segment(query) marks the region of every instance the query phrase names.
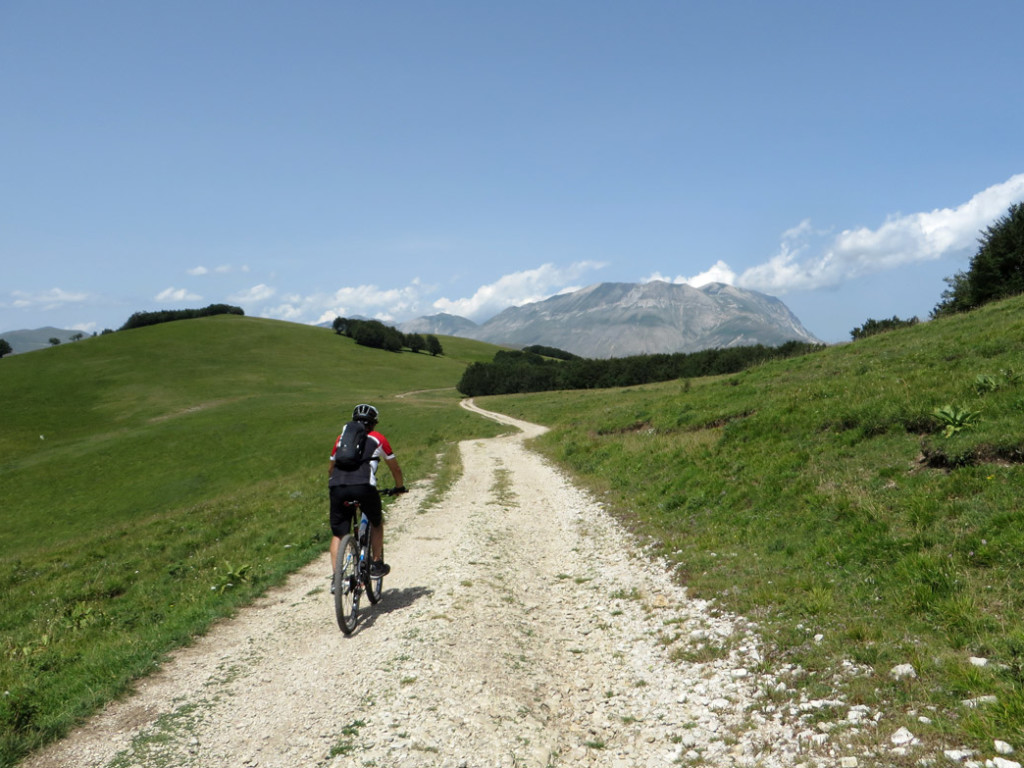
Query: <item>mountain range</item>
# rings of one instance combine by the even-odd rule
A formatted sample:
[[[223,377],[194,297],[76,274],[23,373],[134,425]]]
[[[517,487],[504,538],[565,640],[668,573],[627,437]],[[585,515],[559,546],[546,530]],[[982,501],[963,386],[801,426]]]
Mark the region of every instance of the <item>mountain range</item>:
[[[397,326],[404,333],[436,334],[468,338],[514,348],[535,345],[554,347],[588,358],[607,358],[646,354],[686,352],[751,345],[777,346],[788,341],[819,343],[780,299],[765,294],[715,282],[696,289],[687,285],[655,281],[646,283],[602,283],[540,301],[506,309],[484,323],[445,313],[413,319]],[[78,332],[49,327],[0,333],[11,345],[15,353],[46,348],[52,336],[66,343]]]
[[[782,301],[772,296],[716,282],[697,288],[686,285],[656,281],[645,283],[602,283],[533,303],[507,309],[482,324],[447,313],[418,318],[398,326],[404,333],[429,333],[459,336],[511,347],[538,345],[554,347],[588,358],[606,358],[659,353],[694,352],[706,349],[754,345],[777,346],[788,341],[819,343]]]
[[[22,353],[46,348],[51,346],[49,339],[58,338],[62,343],[72,341],[74,337],[79,336],[81,332],[73,330],[50,327],[35,329],[24,329],[0,332],[0,338],[5,339],[11,346],[14,353]]]

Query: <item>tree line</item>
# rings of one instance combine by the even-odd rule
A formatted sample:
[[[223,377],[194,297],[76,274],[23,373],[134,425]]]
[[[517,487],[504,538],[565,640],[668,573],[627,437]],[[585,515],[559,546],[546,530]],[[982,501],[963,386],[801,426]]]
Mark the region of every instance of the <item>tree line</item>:
[[[142,311],[132,314],[119,330],[126,330],[179,320],[226,314],[245,315],[243,308],[224,304],[212,304],[204,308],[198,309],[164,310],[154,311]]]
[[[416,333],[405,334],[393,327],[376,320],[370,320],[336,317],[332,324],[335,333],[351,338],[359,345],[399,352],[404,348],[408,348],[414,353],[425,351],[434,356],[443,354],[443,348],[437,337],[431,334],[423,335]]]
[[[661,381],[735,373],[769,360],[799,356],[823,349],[824,345],[792,341],[775,348],[760,345],[704,350],[692,353],[657,354],[605,359],[580,358],[565,352],[565,358],[555,355],[543,355],[530,351],[498,351],[491,363],[474,363],[468,366],[457,385],[458,391],[467,397],[573,389],[592,389],[630,386]]]

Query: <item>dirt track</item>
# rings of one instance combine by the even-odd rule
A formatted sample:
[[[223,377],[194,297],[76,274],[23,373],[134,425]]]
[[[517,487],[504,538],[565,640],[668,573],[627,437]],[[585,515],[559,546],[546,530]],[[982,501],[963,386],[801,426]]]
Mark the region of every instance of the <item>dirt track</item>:
[[[541,428],[515,422],[524,432],[461,444],[465,472],[442,505],[420,511],[427,488],[417,488],[391,505],[386,532],[388,559],[393,567],[381,605],[365,608],[355,635],[346,639],[335,626],[326,555],[259,602],[175,656],[132,697],[109,708],[68,739],[27,761],[26,766],[202,767],[393,766],[663,766],[691,763],[758,766],[837,765],[820,734],[793,729],[765,694],[781,684],[761,668],[757,637],[746,625],[687,597],[659,563],[631,556],[634,546],[597,503],[523,446],[523,439]]]

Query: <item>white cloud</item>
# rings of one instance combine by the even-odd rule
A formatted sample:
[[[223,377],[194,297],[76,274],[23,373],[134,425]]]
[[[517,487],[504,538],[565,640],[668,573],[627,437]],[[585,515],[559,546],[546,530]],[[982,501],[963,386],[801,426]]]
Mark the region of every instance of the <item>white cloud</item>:
[[[723,283],[731,285],[735,283],[736,273],[724,261],[719,260],[709,269],[692,277],[682,276],[671,278],[664,276],[657,272],[642,281],[643,282],[663,281],[678,284],[686,284],[696,288],[712,283]]]
[[[778,253],[765,263],[746,270],[735,280],[738,286],[780,295],[793,290],[810,290],[838,285],[846,280],[910,264],[924,262],[967,251],[976,245],[980,232],[1006,212],[1010,205],[1024,199],[1024,174],[1018,174],[973,196],[970,200],[957,207],[889,217],[878,229],[861,228],[843,231],[815,255],[804,256],[811,249],[810,240],[814,234],[808,221],[785,233]]]
[[[262,316],[265,317],[296,322],[300,322],[304,316],[304,308],[300,306],[296,306],[295,303],[285,303],[275,307],[267,308],[263,310]]]
[[[331,293],[322,293],[305,296],[296,294],[284,295],[282,303],[262,310],[262,316],[299,322],[304,319],[317,318],[311,321],[316,324],[331,321],[336,317],[365,316],[391,323],[396,317],[404,319],[420,312],[423,295],[434,290],[433,286],[424,286],[417,277],[406,287],[383,289],[375,285],[345,286]]]
[[[505,275],[495,282],[481,287],[471,297],[453,300],[445,298],[438,299],[433,304],[434,309],[472,319],[482,319],[508,308],[545,299],[564,291],[568,283],[576,280],[586,272],[602,268],[604,263],[586,261],[573,264],[567,268],[561,268],[549,263],[535,269]]]
[[[437,291],[437,286],[423,284],[417,277],[404,287],[384,288],[371,284],[342,287],[332,292],[307,295],[288,294],[279,304],[262,309],[262,316],[299,322],[305,321],[317,324],[331,321],[336,317],[367,317],[393,323],[434,311],[450,311],[469,317],[496,313],[510,306],[543,299],[559,293],[578,289],[570,283],[588,271],[600,268],[605,265],[594,262],[580,262],[564,269],[548,264],[535,269],[504,276],[494,283],[480,288],[471,298],[458,300],[440,299],[430,304],[428,297]]]
[[[320,314],[313,323],[314,324],[319,325],[328,322],[332,322],[337,317],[343,316],[331,309]]]
[[[249,267],[245,265],[238,267],[231,265],[221,265],[211,269],[205,266],[197,266],[186,271],[189,276],[203,276],[211,273],[220,274],[227,274],[235,272],[249,273]]]
[[[173,287],[169,287],[155,296],[154,298],[159,301],[197,301],[202,299],[202,296],[190,292],[186,289],[176,289]]]
[[[389,320],[396,316],[404,316],[418,309],[424,290],[417,278],[410,285],[400,288],[382,289],[374,285],[365,285],[354,287],[344,287],[335,291],[331,298],[331,305],[325,309],[325,313],[332,313],[330,319],[339,316],[365,315],[382,320]]]
[[[52,310],[70,303],[79,303],[89,300],[89,294],[81,292],[72,292],[57,288],[46,291],[32,293],[18,290],[11,292],[12,299],[10,306],[19,309],[31,309]]]
[[[264,284],[259,284],[243,291],[238,292],[230,296],[229,300],[234,302],[243,303],[261,302],[271,298],[277,290]]]

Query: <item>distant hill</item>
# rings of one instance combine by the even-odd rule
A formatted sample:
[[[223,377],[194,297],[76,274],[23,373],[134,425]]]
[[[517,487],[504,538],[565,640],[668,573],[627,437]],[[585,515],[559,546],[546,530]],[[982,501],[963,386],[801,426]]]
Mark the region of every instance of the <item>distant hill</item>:
[[[778,298],[716,282],[700,288],[658,281],[643,284],[604,283],[522,306],[509,308],[481,325],[449,315],[436,315],[409,322],[403,328],[416,326],[419,332],[438,332],[515,347],[538,344],[555,347],[588,358],[623,357],[640,354],[694,352],[706,349],[753,345],[777,346],[788,341],[820,343]]]
[[[0,332],[0,338],[4,339],[11,345],[14,354],[28,352],[50,347],[49,338],[58,338],[63,343],[71,341],[73,336],[83,332],[73,330],[61,329],[53,327],[46,327],[37,329],[26,329]]]
[[[331,318],[333,319],[316,324],[316,327],[332,329],[336,318]],[[347,316],[347,319],[368,321],[374,319],[366,316],[357,314],[355,315]]]
[[[399,329],[404,333],[437,334],[470,338],[474,338],[474,334],[479,328],[478,324],[466,318],[444,313],[419,318],[400,324]]]

